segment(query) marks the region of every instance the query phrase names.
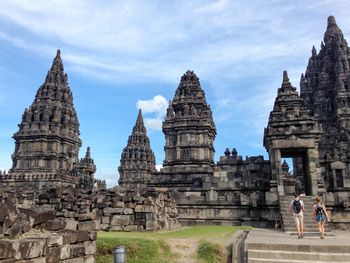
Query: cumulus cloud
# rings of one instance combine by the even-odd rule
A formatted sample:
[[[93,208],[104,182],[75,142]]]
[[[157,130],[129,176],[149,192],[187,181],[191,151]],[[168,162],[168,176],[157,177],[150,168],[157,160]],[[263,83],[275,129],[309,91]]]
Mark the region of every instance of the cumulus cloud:
[[[266,1],[258,5],[250,0],[245,2],[224,0],[212,1],[199,0],[174,2],[164,1],[157,2],[149,1],[128,1],[124,3],[111,1],[106,4],[99,1],[89,2],[82,0],[71,1],[67,0],[55,1],[38,0],[34,2],[18,0],[3,0],[0,12],[1,27],[0,38],[22,48],[29,49],[39,54],[46,54],[50,60],[55,49],[61,46],[63,57],[69,62],[72,69],[89,77],[91,76],[114,81],[132,79],[148,79],[174,82],[188,68],[197,68],[202,78],[211,79],[215,78],[223,72],[230,77],[247,76],[251,73],[262,76],[272,71],[276,61],[293,53],[293,57],[304,56],[321,33],[319,20],[310,18],[310,12],[317,10],[326,10],[332,7],[333,11],[344,14],[341,18],[345,24],[350,21],[347,15],[350,9],[346,1],[310,1],[306,4],[301,2],[291,4],[288,0],[284,4],[279,1]],[[287,17],[298,17],[298,23],[293,19],[283,19]],[[13,36],[14,30],[21,33]],[[329,13],[324,15],[323,22]],[[187,14],[191,9],[191,17]]]
[[[152,130],[161,131],[162,129],[162,119],[158,118],[145,118],[144,121],[145,121],[145,125],[147,129]]]
[[[166,110],[168,106],[168,102],[166,98],[161,95],[156,95],[150,100],[138,100],[137,103],[137,107],[138,109],[142,109],[143,113],[156,113],[160,115],[165,115]]]
[[[162,125],[163,117],[165,116],[166,110],[168,106],[168,102],[165,97],[161,95],[157,95],[152,98],[154,99],[146,100],[138,100],[136,104],[137,108],[142,110],[143,114],[151,113],[152,117],[145,117],[144,119],[146,128],[152,130],[156,130],[160,131],[162,129]]]

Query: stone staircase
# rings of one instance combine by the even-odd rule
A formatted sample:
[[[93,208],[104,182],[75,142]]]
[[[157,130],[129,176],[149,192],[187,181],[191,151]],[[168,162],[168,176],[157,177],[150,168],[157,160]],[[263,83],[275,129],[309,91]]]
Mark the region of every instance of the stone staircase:
[[[317,225],[312,214],[312,210],[314,203],[314,197],[310,196],[305,196],[300,198],[304,203],[304,235],[314,235],[319,233],[317,227]],[[290,212],[290,204],[292,199],[293,201],[294,196],[285,196],[280,198],[280,207],[282,215],[283,227],[284,231],[288,233],[296,233],[296,228],[294,218]],[[325,232],[328,233],[330,232],[329,226],[326,222],[325,227]]]
[[[281,232],[277,233],[264,233],[265,231],[254,230],[249,233],[245,243],[246,263],[259,263],[263,262],[270,263],[302,263],[306,262],[323,263],[350,262],[350,246],[348,238],[338,240],[337,237],[332,236],[322,240],[317,237],[307,237],[303,239],[298,239],[295,237],[291,237],[289,234]]]

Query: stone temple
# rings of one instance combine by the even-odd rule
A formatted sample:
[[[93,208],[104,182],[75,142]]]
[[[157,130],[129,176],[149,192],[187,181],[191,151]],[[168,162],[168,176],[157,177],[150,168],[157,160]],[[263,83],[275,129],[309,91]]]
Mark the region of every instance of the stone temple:
[[[151,229],[179,222],[183,225],[206,224],[231,225],[249,225],[265,227],[283,227],[287,231],[291,220],[286,209],[294,193],[305,193],[305,203],[310,202],[315,195],[321,196],[332,215],[332,227],[350,228],[350,50],[341,31],[331,15],[319,52],[313,47],[306,71],[301,77],[299,93],[289,80],[287,71],[283,72],[281,86],[277,90],[277,95],[264,132],[263,144],[268,154],[268,160],[261,155],[242,157],[237,149],[231,144],[215,164],[214,157],[214,142],[217,131],[211,109],[197,75],[189,70],[181,78],[173,98],[169,103],[162,126],[165,139],[163,168],[158,172],[155,167],[156,161],[140,110],[135,125],[122,152],[119,169],[119,186],[114,188],[115,192],[105,192],[104,183],[94,178],[95,166],[88,147],[85,158],[78,160],[81,143],[79,137],[79,123],[59,50],[43,84],[39,89],[33,103],[24,113],[18,131],[14,134],[15,144],[12,167],[9,172],[0,174],[0,189],[29,188],[39,191],[44,188],[73,187],[77,189],[97,191],[94,201],[84,200],[84,205],[92,202],[91,210],[100,209],[99,214],[81,216],[81,220],[89,219],[99,229]],[[283,158],[292,158],[291,168]],[[159,213],[156,207],[162,204],[164,209]],[[137,190],[132,196],[127,193]],[[131,202],[130,207],[124,207]]]
[[[133,175],[127,176],[125,172],[121,173],[120,185],[125,187],[138,186],[145,191],[171,191],[176,193],[176,201],[179,212],[179,221],[183,224],[246,224],[261,226],[271,226],[281,221],[288,221],[287,214],[283,213],[285,202],[296,192],[306,194],[305,200],[309,200],[316,195],[321,195],[332,212],[334,225],[350,224],[350,198],[350,50],[342,32],[337,25],[334,17],[330,16],[320,51],[318,53],[314,47],[305,73],[301,75],[300,88],[300,95],[290,82],[286,71],[284,71],[281,86],[277,91],[277,96],[265,129],[263,143],[269,157],[268,161],[261,156],[241,157],[235,148],[227,148],[216,165],[214,161],[214,144],[216,129],[212,113],[198,78],[193,71],[187,71],[182,77],[173,99],[169,104],[163,124],[163,132],[165,136],[165,158],[161,172],[152,172],[153,167],[145,174],[146,168],[132,173],[142,173],[143,181],[140,185],[137,178],[132,185]],[[148,137],[146,145],[141,139],[133,145],[133,149],[141,148],[151,153]],[[142,152],[132,154],[134,163],[142,163]],[[291,158],[293,162],[293,173],[289,172],[288,163],[282,162],[283,158]],[[121,160],[121,168],[127,161],[127,155],[124,149]]]
[[[15,141],[15,149],[12,157],[13,163],[12,167],[8,173],[0,175],[1,181],[1,186],[7,186],[19,188],[30,188],[39,190],[44,187],[63,187],[70,186],[86,188],[91,188],[95,183],[102,184],[104,182],[95,181],[94,176],[96,169],[94,162],[90,155],[90,148],[88,147],[85,158],[79,160],[78,157],[81,144],[78,118],[73,102],[73,96],[69,86],[67,74],[65,75],[59,49],[53,62],[52,66],[48,72],[44,82],[40,87],[31,106],[24,111],[21,122],[19,125],[19,131],[15,133],[13,137]]]

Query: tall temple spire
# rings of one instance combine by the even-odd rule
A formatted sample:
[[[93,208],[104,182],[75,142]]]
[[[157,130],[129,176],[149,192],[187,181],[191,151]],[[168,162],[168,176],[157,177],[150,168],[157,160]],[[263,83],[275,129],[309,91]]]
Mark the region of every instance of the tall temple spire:
[[[54,172],[59,170],[63,170],[67,171],[73,169],[74,164],[78,163],[78,154],[81,143],[79,136],[79,124],[76,111],[74,107],[72,93],[68,85],[67,80],[59,50],[58,50],[44,83],[39,88],[32,104],[23,114],[22,121],[19,127],[19,131],[15,133],[13,137],[16,142],[16,148],[13,157],[13,166],[11,171],[25,172],[42,171]]]
[[[345,39],[341,30],[337,25],[334,16],[328,17],[326,33],[324,35],[324,42],[321,43],[321,48],[318,54],[313,54],[310,58],[305,74],[300,83],[301,91],[301,96],[305,105],[309,108],[317,122],[321,125],[323,132],[318,149],[322,164],[324,168],[322,175],[325,181],[327,190],[332,192],[334,187],[343,185],[346,179],[339,177],[335,183],[334,179],[335,169],[334,163],[338,162],[338,174],[349,175],[350,145],[350,55],[350,49]]]
[[[323,132],[323,138],[320,144],[320,157],[325,156],[327,152],[331,152],[338,151],[343,152],[343,157],[350,153],[350,116],[349,112],[350,104],[350,64],[350,50],[341,30],[337,25],[334,16],[329,16],[328,18],[326,31],[324,35],[324,42],[319,53],[311,56],[303,79],[301,79],[301,96],[305,104],[311,111],[322,126]],[[337,146],[343,149],[336,150]]]
[[[189,70],[182,76],[174,97],[168,107],[165,121],[163,123],[163,131],[166,138],[164,168],[161,170],[164,176],[174,173],[181,173],[185,176],[184,181],[191,182],[197,177],[200,181],[211,172],[214,164],[214,147],[213,143],[216,135],[216,128],[213,119],[211,110],[205,98],[205,93],[201,87],[198,76],[192,71]],[[193,172],[188,169],[189,165],[196,170],[197,175],[195,177]]]
[[[146,129],[144,125],[141,108],[139,110],[137,118],[131,134],[128,139],[127,146],[123,150],[121,156],[120,165],[118,169],[119,173],[119,185],[125,187],[130,188],[141,188],[145,187],[150,180],[151,174],[156,172],[155,163],[155,157],[150,145],[150,141],[147,135]]]

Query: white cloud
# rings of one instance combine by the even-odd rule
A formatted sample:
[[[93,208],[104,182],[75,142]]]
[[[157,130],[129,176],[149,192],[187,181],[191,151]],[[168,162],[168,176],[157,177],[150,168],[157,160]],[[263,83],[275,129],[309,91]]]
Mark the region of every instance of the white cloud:
[[[145,118],[144,120],[146,128],[150,130],[152,130],[161,131],[162,129],[162,119],[158,118]]]
[[[310,19],[310,11],[318,10],[330,10],[338,15],[344,23],[349,22],[348,14],[349,8],[345,1],[337,1],[337,5],[329,1],[298,3],[268,1],[258,4],[253,1],[242,2],[225,0],[215,1],[190,1],[172,2],[134,1],[120,2],[108,1],[108,3],[64,0],[58,1],[38,1],[4,0],[0,12],[0,17],[3,21],[0,37],[19,47],[32,50],[39,54],[45,53],[51,59],[54,49],[61,47],[63,56],[73,70],[83,74],[87,77],[97,77],[105,80],[120,81],[128,79],[148,79],[175,82],[179,76],[189,68],[196,69],[202,79],[210,80],[225,72],[226,77],[249,76],[250,73],[262,75],[272,72],[271,67],[282,57],[292,57],[305,56],[305,50],[310,51],[312,44],[318,43],[320,33],[319,12],[317,19]],[[284,17],[297,17],[299,22]],[[326,14],[321,21],[326,21]],[[18,33],[13,36],[14,29]],[[187,15],[190,9],[191,15]]]
[[[137,107],[138,109],[142,109],[143,113],[156,113],[160,115],[165,115],[166,110],[168,106],[168,102],[166,98],[165,98],[161,95],[156,95],[150,100],[138,100],[137,103]]]
[[[166,110],[168,106],[168,102],[164,96],[160,95],[156,95],[150,100],[138,100],[136,104],[137,108],[142,110],[143,114],[151,113],[153,116],[152,118],[148,117],[144,118],[146,128],[150,130],[154,130],[161,131],[162,129],[162,122],[164,117],[166,113]]]

